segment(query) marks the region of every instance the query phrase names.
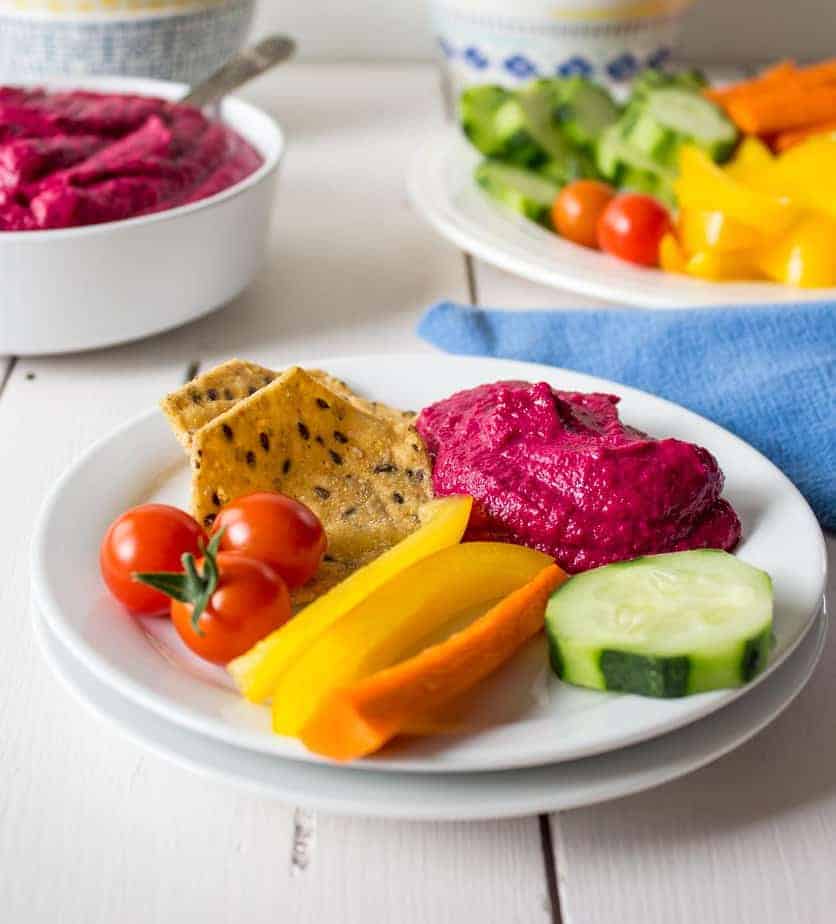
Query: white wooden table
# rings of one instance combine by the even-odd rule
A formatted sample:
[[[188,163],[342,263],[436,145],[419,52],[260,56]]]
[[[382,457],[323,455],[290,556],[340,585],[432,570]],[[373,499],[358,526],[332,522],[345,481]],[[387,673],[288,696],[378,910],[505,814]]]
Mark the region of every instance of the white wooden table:
[[[415,337],[414,324],[425,305],[442,296],[494,305],[543,306],[580,304],[579,297],[536,287],[471,260],[436,236],[410,209],[404,191],[404,168],[415,146],[443,121],[437,74],[430,66],[308,66],[287,67],[255,85],[246,95],[278,116],[290,132],[290,148],[280,188],[268,267],[248,293],[224,310],[188,328],[137,344],[87,355],[4,361],[0,391],[0,465],[4,489],[0,536],[0,918],[4,924],[168,924],[175,921],[265,922],[473,922],[599,924],[831,924],[836,918],[836,636],[807,690],[771,727],[738,751],[697,774],[644,795],[556,816],[483,824],[405,824],[316,816],[205,781],[143,751],[81,709],[50,674],[32,640],[28,577],[28,545],[34,514],[54,479],[86,446],[181,382],[198,367],[234,355],[275,363],[332,355],[430,349]]]

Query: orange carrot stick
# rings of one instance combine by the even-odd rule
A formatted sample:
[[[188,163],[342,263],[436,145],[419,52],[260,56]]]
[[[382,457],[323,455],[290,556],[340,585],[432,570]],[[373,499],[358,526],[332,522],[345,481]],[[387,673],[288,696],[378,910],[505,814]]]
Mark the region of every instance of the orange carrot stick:
[[[745,132],[758,135],[779,133],[836,119],[836,85],[827,84],[816,88],[799,88],[794,86],[784,89],[742,97],[734,96],[725,104],[726,111],[739,128]]]
[[[465,629],[441,643],[427,648],[417,655],[332,694],[302,729],[300,737],[310,750],[336,760],[347,761],[370,754],[431,711],[457,697],[493,672],[543,627],[545,606],[552,591],[568,577],[558,566],[552,565],[540,572],[535,579],[508,596]]]
[[[735,96],[744,96],[764,91],[778,84],[789,82],[798,72],[795,63],[791,60],[784,60],[766,70],[754,78],[717,88],[708,88],[703,92],[709,98],[722,105]]]
[[[779,133],[772,141],[772,146],[774,150],[780,153],[785,151],[805,141],[814,136],[831,132],[836,132],[836,118],[829,121]]]

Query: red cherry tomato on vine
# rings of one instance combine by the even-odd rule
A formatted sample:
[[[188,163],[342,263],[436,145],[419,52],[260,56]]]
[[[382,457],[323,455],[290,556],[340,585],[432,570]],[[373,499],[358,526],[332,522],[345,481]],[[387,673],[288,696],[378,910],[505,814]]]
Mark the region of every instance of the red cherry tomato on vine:
[[[163,593],[133,580],[133,573],[139,571],[182,571],[181,557],[185,553],[202,554],[201,543],[206,541],[205,532],[192,517],[175,507],[161,504],[146,504],[128,510],[115,520],[107,530],[100,547],[100,570],[107,587],[116,599],[134,613],[146,615],[168,611],[170,601]]]
[[[220,545],[221,551],[235,551],[269,563],[291,589],[302,586],[316,573],[326,549],[326,537],[321,523],[314,513],[303,504],[278,492],[258,492],[238,498],[224,506],[218,515],[213,526],[212,535],[224,530]]]
[[[561,236],[574,243],[593,249],[598,249],[598,224],[601,216],[615,194],[615,190],[606,183],[592,180],[577,180],[566,185],[556,197],[552,210],[552,220],[555,228]]]
[[[613,199],[600,217],[598,228],[598,239],[601,249],[624,260],[646,266],[658,266],[659,244],[671,227],[670,214],[658,201],[647,195],[627,193]]]
[[[268,564],[234,552],[227,553],[221,552],[216,556],[217,576],[215,587],[211,588],[203,610],[195,621],[193,603],[171,600],[171,618],[179,634],[189,648],[201,657],[214,663],[224,664],[243,654],[259,641],[288,621],[291,615],[291,604],[286,584]],[[199,572],[205,569],[206,559],[200,559],[196,565]]]

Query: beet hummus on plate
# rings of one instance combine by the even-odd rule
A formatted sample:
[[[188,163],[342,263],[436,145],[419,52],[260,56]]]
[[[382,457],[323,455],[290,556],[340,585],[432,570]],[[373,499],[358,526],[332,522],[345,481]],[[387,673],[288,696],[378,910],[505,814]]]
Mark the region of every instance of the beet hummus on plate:
[[[161,99],[122,94],[79,91],[48,92],[44,90],[0,87],[0,231],[35,231],[97,224],[145,215],[204,199],[243,180],[262,164],[263,158],[246,140],[225,125],[207,119],[200,110]]]
[[[724,478],[715,458],[704,448],[675,439],[655,439],[619,421],[616,396],[559,391],[546,384],[510,381],[484,385],[463,391],[424,409],[416,424],[433,460],[433,485],[436,495],[471,494],[476,503],[468,532],[469,539],[505,540],[530,546],[552,555],[560,566],[573,573],[642,555],[699,548],[733,549],[741,535],[740,521],[732,508],[721,496]]]

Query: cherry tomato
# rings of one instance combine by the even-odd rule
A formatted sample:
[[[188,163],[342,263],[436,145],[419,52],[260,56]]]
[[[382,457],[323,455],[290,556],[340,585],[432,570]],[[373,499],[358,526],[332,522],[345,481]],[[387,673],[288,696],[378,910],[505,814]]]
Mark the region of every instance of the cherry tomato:
[[[235,551],[269,563],[292,589],[303,585],[315,574],[326,550],[326,537],[321,523],[314,513],[303,504],[278,492],[258,492],[238,498],[222,508],[214,523],[212,535],[224,530],[220,545],[221,551]]]
[[[285,582],[268,564],[235,552],[222,552],[217,555],[217,581],[196,624],[193,619],[193,605],[175,600],[170,601],[172,621],[185,643],[199,656],[214,663],[224,664],[248,651],[253,645],[288,621],[291,615],[290,597]],[[197,569],[202,572],[206,560],[198,560]]]
[[[615,195],[615,190],[606,183],[592,180],[577,180],[566,185],[555,199],[552,210],[552,220],[554,226],[561,236],[574,243],[594,249],[598,249],[598,224],[601,216]]]
[[[646,266],[657,266],[658,262],[660,241],[671,228],[670,214],[658,201],[647,195],[629,193],[618,196],[611,201],[600,218],[598,229],[598,238],[601,249],[624,260]]]
[[[100,568],[102,576],[112,595],[131,611],[140,614],[162,613],[168,609],[170,601],[162,592],[132,580],[133,573],[139,571],[182,571],[181,557],[185,553],[202,554],[201,543],[206,540],[205,532],[192,517],[175,507],[161,504],[146,504],[127,510],[109,526],[100,548]]]

